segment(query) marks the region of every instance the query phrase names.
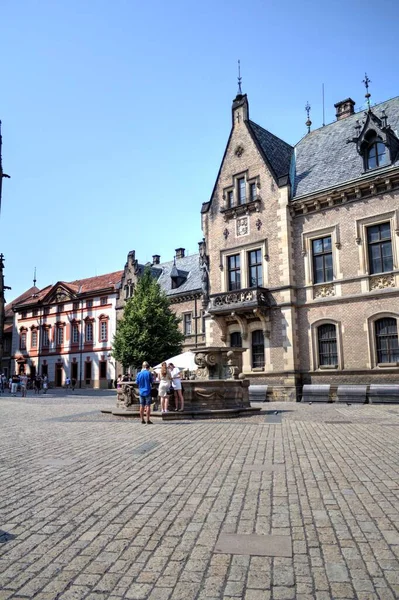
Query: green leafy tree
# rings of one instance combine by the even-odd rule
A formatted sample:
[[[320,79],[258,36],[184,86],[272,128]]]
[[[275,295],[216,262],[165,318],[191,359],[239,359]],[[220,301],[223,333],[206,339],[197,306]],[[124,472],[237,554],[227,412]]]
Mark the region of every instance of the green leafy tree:
[[[139,279],[133,296],[126,303],[123,318],[117,323],[117,327],[113,342],[113,356],[126,368],[130,366],[138,367],[146,360],[151,365],[155,365],[168,358],[181,352],[184,337],[178,326],[180,321],[170,308],[167,296],[161,289],[157,281],[152,276],[148,267]]]

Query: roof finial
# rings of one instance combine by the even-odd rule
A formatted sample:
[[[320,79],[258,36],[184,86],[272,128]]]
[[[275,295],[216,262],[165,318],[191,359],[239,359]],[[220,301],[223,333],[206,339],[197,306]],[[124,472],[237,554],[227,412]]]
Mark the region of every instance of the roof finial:
[[[35,288],[36,286],[36,266],[34,269],[34,273],[33,284]]]
[[[242,79],[240,71],[240,60],[238,60],[238,91],[237,95],[242,95],[242,91],[241,84]]]
[[[370,94],[368,89],[371,82],[371,81],[368,77],[366,72],[365,74],[365,78],[363,81],[364,84],[366,88],[366,92],[365,96],[368,107],[368,111],[369,110],[371,109],[370,102],[370,98],[371,94]]]
[[[312,122],[310,119],[310,113],[311,107],[308,101],[305,107],[305,110],[307,114],[307,119],[306,123],[305,123],[308,128],[308,133],[310,133],[310,129]]]

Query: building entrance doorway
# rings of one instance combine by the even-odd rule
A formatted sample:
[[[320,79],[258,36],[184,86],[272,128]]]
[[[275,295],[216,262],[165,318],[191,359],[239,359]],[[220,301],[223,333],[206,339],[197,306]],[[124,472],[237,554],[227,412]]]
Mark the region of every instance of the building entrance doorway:
[[[55,375],[55,386],[57,387],[61,387],[62,385],[62,364],[56,364]]]
[[[92,372],[92,364],[90,361],[86,361],[88,362],[85,362],[85,383],[86,385],[90,385],[91,384]]]
[[[30,376],[32,380],[36,377],[36,367],[35,365],[31,365],[30,368]]]

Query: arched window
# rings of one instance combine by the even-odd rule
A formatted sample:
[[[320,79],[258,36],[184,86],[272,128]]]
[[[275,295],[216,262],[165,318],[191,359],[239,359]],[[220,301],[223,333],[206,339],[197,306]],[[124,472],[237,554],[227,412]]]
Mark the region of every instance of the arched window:
[[[318,345],[318,350],[319,366],[336,366],[338,362],[337,343],[336,326],[333,324],[328,323],[319,326],[317,331]]]
[[[230,346],[232,347],[236,347],[241,348],[242,346],[242,337],[240,332],[232,332],[230,338]]]
[[[396,363],[399,359],[398,333],[397,330],[397,322],[396,318],[386,317],[375,321],[375,328],[376,343],[377,355],[377,363]]]
[[[256,330],[252,332],[252,368],[264,368],[265,364],[264,334],[262,330]]]
[[[381,140],[381,138],[377,137],[376,132],[369,131],[366,135],[366,139],[367,141],[365,157],[366,161],[366,169],[372,169],[383,166],[388,164],[388,160],[387,149],[385,145]]]

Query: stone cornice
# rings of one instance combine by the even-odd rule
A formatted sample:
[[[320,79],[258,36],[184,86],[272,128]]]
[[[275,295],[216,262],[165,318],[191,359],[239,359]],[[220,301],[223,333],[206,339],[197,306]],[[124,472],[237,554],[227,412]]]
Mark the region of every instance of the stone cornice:
[[[174,304],[181,303],[189,301],[192,301],[196,299],[200,299],[203,293],[199,292],[191,292],[193,293],[188,293],[176,296],[168,297],[170,304]]]
[[[377,196],[397,190],[399,190],[399,169],[383,171],[370,173],[370,176],[364,179],[353,181],[331,189],[322,191],[311,195],[293,200],[290,205],[290,211],[292,216],[302,216],[307,214],[326,210],[352,202]]]

